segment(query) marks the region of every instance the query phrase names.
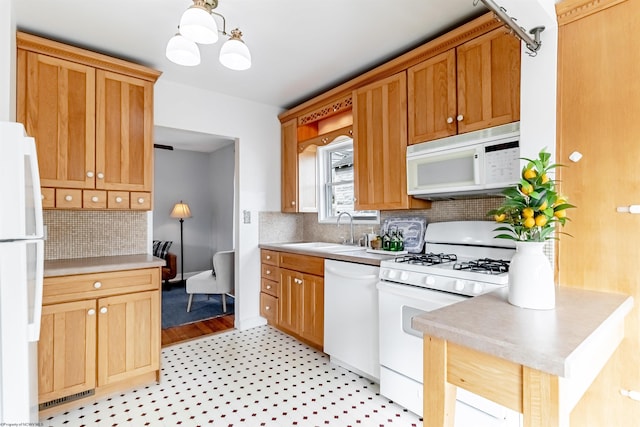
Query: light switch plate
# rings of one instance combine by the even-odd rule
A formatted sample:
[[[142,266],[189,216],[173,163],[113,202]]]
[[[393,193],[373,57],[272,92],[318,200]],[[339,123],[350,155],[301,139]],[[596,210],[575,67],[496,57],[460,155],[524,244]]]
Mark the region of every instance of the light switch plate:
[[[251,212],[248,210],[243,210],[243,223],[248,224],[252,223],[251,222]]]

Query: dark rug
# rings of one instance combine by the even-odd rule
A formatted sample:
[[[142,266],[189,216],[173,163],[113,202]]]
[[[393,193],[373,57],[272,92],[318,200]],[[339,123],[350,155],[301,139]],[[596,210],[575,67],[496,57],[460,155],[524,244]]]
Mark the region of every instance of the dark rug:
[[[175,326],[181,325],[234,313],[234,297],[226,295],[226,304],[227,312],[223,313],[221,295],[212,295],[208,296],[203,294],[194,294],[191,310],[188,314],[186,311],[188,299],[188,295],[185,290],[184,286],[173,286],[170,290],[162,289],[162,328],[164,329]]]

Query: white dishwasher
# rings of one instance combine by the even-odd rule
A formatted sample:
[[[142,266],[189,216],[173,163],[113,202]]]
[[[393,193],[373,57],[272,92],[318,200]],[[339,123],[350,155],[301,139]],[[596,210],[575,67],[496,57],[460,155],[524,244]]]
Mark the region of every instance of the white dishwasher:
[[[330,260],[325,260],[324,283],[325,288],[324,315],[324,352],[330,355],[331,362],[379,383],[380,372],[379,357],[378,292],[376,286],[378,279],[379,267],[370,265]]]

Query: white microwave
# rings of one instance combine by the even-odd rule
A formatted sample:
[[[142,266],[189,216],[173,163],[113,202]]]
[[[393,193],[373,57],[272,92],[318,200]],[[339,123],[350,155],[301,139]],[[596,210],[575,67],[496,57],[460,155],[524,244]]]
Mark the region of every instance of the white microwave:
[[[418,198],[433,200],[498,194],[505,188],[516,184],[520,179],[519,121],[505,125],[412,145],[407,148],[407,186],[408,194]]]

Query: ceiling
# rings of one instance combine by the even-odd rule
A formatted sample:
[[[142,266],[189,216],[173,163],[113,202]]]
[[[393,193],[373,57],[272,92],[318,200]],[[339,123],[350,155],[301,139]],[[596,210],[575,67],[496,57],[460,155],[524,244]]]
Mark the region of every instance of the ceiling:
[[[325,0],[321,1],[283,0],[264,1],[252,0],[220,0],[216,11],[226,17],[227,31],[239,26],[252,57],[252,67],[245,71],[231,71],[218,62],[217,55],[225,37],[212,45],[199,45],[203,63],[195,67],[184,67],[171,63],[164,55],[167,42],[176,31],[182,12],[192,4],[192,0],[111,0],[104,2],[81,0],[14,0],[15,18],[19,29],[143,64],[162,71],[160,78],[264,104],[288,109],[425,42],[461,23],[487,11],[481,3],[474,7],[474,0],[395,0],[389,3],[378,0]],[[179,136],[165,129],[156,129],[156,143],[176,145],[170,141]],[[205,146],[232,140],[213,136],[196,135],[185,135],[194,142],[206,139]],[[209,150],[200,146],[201,152]]]

